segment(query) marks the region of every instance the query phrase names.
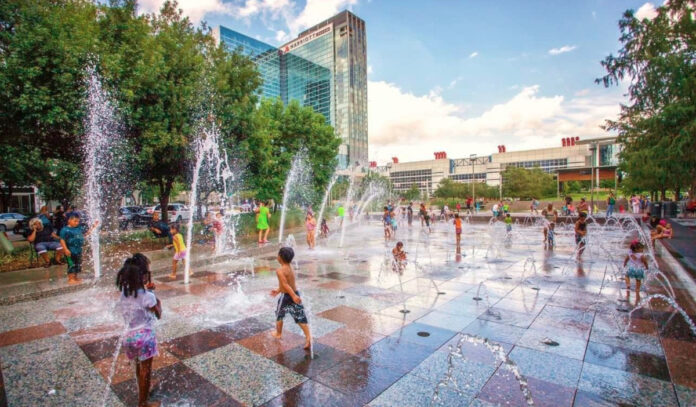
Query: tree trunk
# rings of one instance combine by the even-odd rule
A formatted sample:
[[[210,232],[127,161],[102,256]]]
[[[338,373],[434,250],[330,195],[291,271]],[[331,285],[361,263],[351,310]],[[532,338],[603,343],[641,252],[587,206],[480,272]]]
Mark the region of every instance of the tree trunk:
[[[676,202],[679,201],[680,196],[681,192],[681,188],[680,187],[676,187],[675,191],[675,197],[674,201]]]
[[[167,211],[171,191],[172,189],[173,181],[172,179],[168,179],[164,181],[160,180],[160,191],[159,198],[161,210],[161,219],[165,222],[169,223],[168,216],[168,209]]]
[[[7,193],[5,193],[4,189],[0,190],[0,197],[2,202],[2,208],[1,212],[10,212],[10,208],[9,207],[11,203],[11,199],[13,192],[13,187],[10,183],[6,185],[7,191]]]
[[[664,187],[662,187],[660,192],[661,200],[664,201],[666,200],[666,188]]]

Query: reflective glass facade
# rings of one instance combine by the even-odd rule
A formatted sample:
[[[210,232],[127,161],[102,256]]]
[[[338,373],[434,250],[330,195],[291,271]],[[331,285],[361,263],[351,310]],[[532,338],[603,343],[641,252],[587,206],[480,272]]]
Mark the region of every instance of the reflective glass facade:
[[[292,100],[298,100],[302,106],[311,106],[318,112],[324,115],[342,140],[338,155],[339,167],[344,168],[351,164],[367,165],[368,144],[367,125],[367,71],[365,22],[346,10],[337,15],[302,32],[297,39],[277,48],[221,26],[215,30],[214,35],[233,49],[241,48],[241,52],[251,57],[257,64],[263,80],[261,92],[263,97],[280,97],[285,104]]]
[[[277,48],[227,28],[223,26],[219,26],[216,30],[215,34],[218,39],[227,45],[230,50],[235,50],[249,57],[256,63],[262,80],[261,93],[262,97],[269,98],[275,98],[282,97],[281,88],[281,75],[280,56]]]

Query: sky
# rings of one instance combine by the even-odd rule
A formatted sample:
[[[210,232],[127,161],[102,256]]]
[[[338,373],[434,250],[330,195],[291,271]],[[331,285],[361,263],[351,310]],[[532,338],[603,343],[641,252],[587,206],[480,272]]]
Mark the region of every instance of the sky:
[[[368,117],[369,157],[381,166],[396,156],[401,162],[434,159],[433,151],[445,151],[450,158],[495,154],[499,145],[506,145],[507,151],[560,146],[562,137],[594,138],[608,135],[601,127],[606,119],[615,119],[625,98],[627,83],[609,89],[593,81],[605,73],[600,62],[620,48],[618,21],[627,9],[633,9],[640,18],[651,18],[658,3],[627,0],[524,1],[514,0],[479,1],[462,0],[179,0],[179,7],[196,23],[204,21],[210,26],[222,25],[277,46],[294,38],[300,32],[345,9],[349,9],[366,22],[368,63]],[[164,0],[139,0],[140,12],[154,12]]]

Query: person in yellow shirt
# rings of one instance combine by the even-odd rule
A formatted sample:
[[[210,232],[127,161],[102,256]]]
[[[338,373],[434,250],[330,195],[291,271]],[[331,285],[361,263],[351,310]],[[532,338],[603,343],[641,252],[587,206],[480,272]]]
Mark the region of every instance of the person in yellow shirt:
[[[166,247],[174,247],[175,252],[173,257],[172,272],[169,276],[170,278],[175,280],[176,278],[177,267],[178,261],[182,261],[182,264],[186,265],[185,264],[187,253],[187,248],[186,248],[182,234],[179,231],[178,225],[174,224],[170,226],[170,230],[172,237],[172,243]]]

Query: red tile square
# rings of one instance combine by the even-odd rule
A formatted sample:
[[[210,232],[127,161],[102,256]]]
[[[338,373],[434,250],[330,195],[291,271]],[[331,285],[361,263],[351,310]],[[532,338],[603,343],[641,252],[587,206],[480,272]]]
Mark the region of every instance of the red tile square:
[[[123,326],[119,324],[104,324],[85,329],[68,333],[78,345],[81,345],[113,337],[121,334],[123,330]]]
[[[113,385],[135,378],[135,363],[129,360],[125,353],[120,353],[117,358],[116,365],[114,369],[114,373],[111,380],[111,384]],[[160,350],[159,355],[154,357],[152,367],[153,370],[157,370],[164,367],[172,365],[180,361],[168,352]],[[102,359],[94,364],[95,367],[105,380],[107,380],[112,368],[113,357],[108,357],[110,358]]]
[[[319,343],[330,346],[341,351],[352,354],[357,354],[368,348],[374,343],[384,338],[384,335],[357,330],[344,327],[336,330],[317,339]]]
[[[527,405],[519,385],[513,374],[506,370],[499,368],[497,372],[491,377],[479,394],[478,398],[494,404],[514,406],[520,406]],[[528,387],[531,393],[535,406],[544,407],[568,407],[572,406],[575,393],[575,389],[554,384],[531,377],[527,377]]]
[[[53,322],[40,325],[9,331],[0,334],[0,347],[12,345],[49,337],[65,333],[66,331],[62,324],[58,322]]]
[[[346,282],[342,281],[332,281],[324,283],[318,285],[318,287],[326,288],[327,289],[340,290],[344,290],[348,288],[350,288],[356,285],[355,283]]]
[[[265,357],[270,358],[287,351],[298,346],[304,345],[305,341],[305,337],[289,332],[283,332],[282,337],[277,339],[270,334],[275,330],[273,328],[272,330],[268,330],[247,338],[237,341],[237,343]]]

